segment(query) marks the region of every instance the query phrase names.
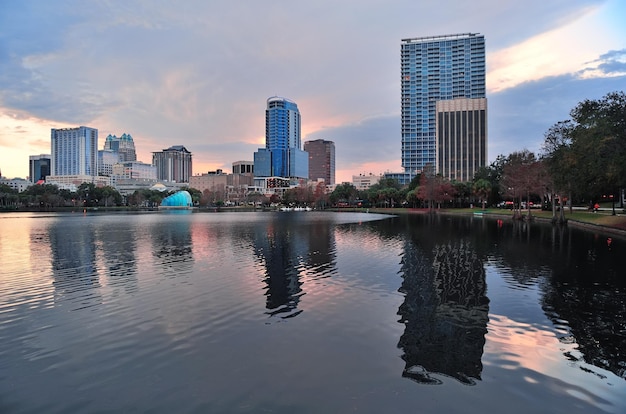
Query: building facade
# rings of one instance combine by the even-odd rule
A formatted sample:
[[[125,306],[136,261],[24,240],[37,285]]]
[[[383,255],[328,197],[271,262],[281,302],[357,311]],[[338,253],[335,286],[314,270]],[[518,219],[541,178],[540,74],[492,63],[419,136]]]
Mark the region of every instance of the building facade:
[[[485,117],[486,115],[485,40],[483,35],[471,33],[403,39],[401,45],[401,161],[404,172],[412,176],[422,171],[427,164],[444,167],[453,163],[445,157],[457,155],[445,151],[442,158],[437,155],[439,141],[437,137],[437,102],[442,101],[464,99],[482,99],[478,106],[485,104]],[[481,156],[479,163],[486,163],[486,149],[483,157]],[[476,160],[468,160],[464,165],[474,165]],[[484,144],[485,149],[487,136],[485,128]],[[466,152],[462,156],[475,154]],[[464,136],[463,140],[470,139]]]
[[[177,145],[163,150],[160,152],[153,152],[153,157],[152,164],[156,167],[157,173],[157,179],[167,181],[182,183],[188,183],[189,179],[192,175],[192,153],[188,151],[183,145]]]
[[[55,129],[51,129],[51,176],[97,176],[98,172],[98,129],[83,126],[75,128]]]
[[[273,176],[289,178],[293,180],[308,178],[308,155],[302,150],[301,137],[301,117],[296,103],[285,98],[277,97],[271,97],[267,99],[266,114],[266,144],[265,149],[259,149],[254,156],[255,177],[269,177]]]
[[[32,183],[37,183],[37,182],[45,179],[51,172],[51,155],[47,154],[42,154],[40,155],[33,155],[29,156],[29,178]]]
[[[485,98],[480,99],[459,99],[438,101],[436,105],[437,155],[436,170],[445,178],[462,182],[471,181],[479,168],[485,166],[487,161],[487,103]]]
[[[198,175],[190,177],[189,182],[189,187],[196,189],[203,193],[206,191],[213,192],[218,192],[225,193],[228,182],[228,174],[224,174],[222,170],[216,170],[218,171],[209,172],[205,174]]]
[[[136,161],[129,161],[117,163],[112,167],[112,175],[118,178],[144,180],[157,180],[157,170],[154,165]]]
[[[361,174],[357,176],[352,176],[352,183],[357,190],[361,191],[369,189],[373,185],[378,184],[383,176],[381,175],[376,175],[369,173],[371,174]]]
[[[108,150],[98,150],[98,175],[103,176],[111,176],[113,173],[113,166],[119,162],[119,156],[116,151]]]
[[[232,163],[232,174],[247,174],[251,176],[253,176],[254,172],[254,162],[252,161],[237,161]]]
[[[34,183],[26,179],[21,178],[16,178],[10,179],[0,176],[0,184],[5,185],[18,192],[22,192],[24,191]]]
[[[117,153],[119,158],[119,162],[136,161],[136,152],[134,142],[132,136],[129,134],[124,133],[121,137],[119,137],[110,134],[106,137],[104,147],[104,151],[112,151]]]
[[[308,153],[309,172],[307,177],[311,180],[323,179],[327,185],[335,185],[335,146],[334,142],[321,139],[316,140],[306,141],[304,144],[304,151]]]

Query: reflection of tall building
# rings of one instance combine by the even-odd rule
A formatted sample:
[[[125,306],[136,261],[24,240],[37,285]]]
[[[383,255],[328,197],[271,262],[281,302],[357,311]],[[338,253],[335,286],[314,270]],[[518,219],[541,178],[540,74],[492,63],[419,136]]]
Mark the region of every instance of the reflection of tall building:
[[[302,290],[302,274],[306,274],[310,279],[329,277],[335,269],[334,256],[334,243],[332,236],[331,224],[327,222],[318,222],[312,223],[303,215],[287,213],[279,216],[273,216],[270,221],[261,223],[256,227],[253,241],[255,254],[260,258],[265,269],[265,281],[267,285],[266,300],[267,313],[272,316],[279,315],[283,318],[289,318],[297,315],[302,311],[297,309]]]
[[[134,228],[128,229],[101,227],[96,232],[96,237],[101,246],[104,260],[102,266],[106,269],[107,285],[111,288],[117,290],[123,290],[127,293],[132,293],[136,291],[138,287],[137,282],[137,261],[135,256],[137,247],[136,244],[137,240],[130,232],[135,230]]]
[[[72,302],[77,307],[86,307],[93,306],[101,302],[99,290],[101,286],[96,265],[96,257],[95,236],[91,228],[76,221],[70,223],[67,219],[60,224],[53,223],[48,230],[52,257],[52,268],[53,272],[56,302]]]
[[[397,345],[404,350],[403,358],[406,364],[402,375],[421,383],[441,383],[430,374],[442,374],[453,377],[466,384],[473,384],[475,379],[480,379],[482,370],[482,356],[488,319],[488,300],[486,296],[485,272],[482,261],[476,254],[468,242],[460,241],[456,244],[435,244],[432,252],[425,252],[412,242],[407,243],[403,259],[403,281],[400,289],[405,295],[405,299],[398,312],[405,326],[405,330]]]
[[[160,268],[167,276],[178,276],[190,270],[193,264],[192,240],[190,230],[190,224],[186,217],[191,213],[187,210],[181,210],[177,211],[170,211],[165,214],[176,216],[181,216],[159,223],[150,229],[152,235],[153,253]]]

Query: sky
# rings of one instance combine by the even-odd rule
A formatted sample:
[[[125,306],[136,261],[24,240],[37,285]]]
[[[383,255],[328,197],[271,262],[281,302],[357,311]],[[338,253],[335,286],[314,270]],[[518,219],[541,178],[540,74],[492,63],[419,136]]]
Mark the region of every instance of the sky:
[[[626,0],[473,0],[322,0],[300,1],[270,0],[124,0],[0,0],[0,172],[7,178],[28,176],[28,155],[50,154],[50,129],[83,126],[98,128],[100,150],[107,135],[132,134],[140,161],[151,163],[152,154],[174,145],[184,145],[193,155],[193,175],[220,169],[230,173],[232,161],[252,161],[254,152],[265,145],[265,111],[267,98],[278,95],[295,101],[301,113],[302,141],[324,139],[336,142],[336,182],[350,182],[353,175],[401,172],[400,93],[400,43],[405,38],[462,33],[481,33],[486,40],[489,162],[524,148],[539,154],[546,130],[555,123],[569,118],[570,111],[584,99],[599,99],[610,92],[626,90]]]

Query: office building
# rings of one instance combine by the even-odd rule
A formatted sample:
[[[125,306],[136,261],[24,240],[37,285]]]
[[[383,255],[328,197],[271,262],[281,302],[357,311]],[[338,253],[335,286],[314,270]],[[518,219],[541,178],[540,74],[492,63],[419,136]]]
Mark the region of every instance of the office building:
[[[134,142],[132,136],[129,134],[124,133],[121,137],[119,137],[110,134],[106,137],[104,147],[104,151],[113,151],[117,153],[119,157],[119,162],[136,161],[136,154]]]
[[[295,102],[282,97],[272,97],[267,100],[266,113],[266,147],[258,150],[254,155],[255,177],[268,177],[272,176],[288,178],[295,181],[308,178],[308,154],[301,149],[301,120],[299,111]]]
[[[422,171],[427,164],[433,165],[440,174],[447,167],[447,178],[468,177],[471,172],[468,166],[485,165],[487,159],[485,57],[485,39],[481,34],[468,33],[451,35],[403,39],[401,45],[401,157],[402,167],[408,178]],[[454,104],[441,106],[441,130],[437,131],[438,101],[461,100]],[[484,116],[482,123],[485,127],[476,132],[475,116]],[[437,138],[438,132],[445,133],[446,137]]]
[[[160,180],[182,183],[188,183],[192,173],[192,153],[188,151],[183,145],[177,145],[163,150],[160,152],[153,152],[153,157],[152,164],[157,168],[157,179]]]
[[[119,157],[118,153],[112,150],[98,150],[98,175],[103,176],[111,176],[113,173],[113,166],[119,162]]]
[[[378,184],[383,176],[381,175],[375,175],[371,173],[369,174],[361,174],[357,176],[352,175],[352,183],[356,189],[360,191],[367,190],[373,185]]]
[[[334,142],[321,139],[316,140],[306,141],[304,144],[304,151],[308,153],[309,171],[308,178],[311,180],[323,179],[327,185],[335,185],[335,146]]]
[[[112,167],[112,174],[117,178],[129,179],[144,180],[154,180],[156,183],[157,177],[157,170],[154,165],[145,163],[138,161],[129,161],[117,163]]]
[[[18,192],[22,192],[24,191],[33,184],[31,181],[21,178],[17,178],[9,179],[0,175],[0,185],[5,185]]]
[[[45,179],[51,172],[51,155],[47,154],[42,154],[40,155],[33,155],[29,156],[29,178],[32,183],[36,183],[40,181]]]
[[[437,157],[436,170],[445,178],[462,182],[471,182],[479,168],[485,166],[487,161],[487,103],[485,98],[477,99],[458,99],[438,101],[436,105],[437,147]]]
[[[189,182],[189,187],[196,189],[203,193],[207,191],[214,193],[219,191],[222,195],[226,192],[226,188],[228,184],[228,174],[226,174],[220,169],[208,172],[203,174],[190,177]]]
[[[51,129],[51,176],[96,176],[98,172],[98,129],[83,126],[75,128],[55,129]]]
[[[254,162],[250,161],[237,161],[232,163],[232,174],[243,174],[253,176],[254,172]]]

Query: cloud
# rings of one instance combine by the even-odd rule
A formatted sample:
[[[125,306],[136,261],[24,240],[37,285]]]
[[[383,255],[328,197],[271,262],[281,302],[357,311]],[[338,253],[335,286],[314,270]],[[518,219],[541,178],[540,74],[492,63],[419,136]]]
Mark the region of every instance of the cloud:
[[[324,128],[307,135],[305,140],[325,139],[335,142],[336,158],[336,164],[341,165],[343,169],[351,169],[360,170],[362,165],[369,164],[394,162],[398,170],[400,166],[400,129],[399,114],[365,119],[354,123],[335,127]]]
[[[597,59],[588,63],[586,68],[578,72],[577,76],[583,79],[603,77],[622,77],[626,76],[626,49],[610,51],[602,55]]]
[[[623,51],[623,38],[598,21],[597,11],[616,4],[614,0],[530,0],[523,2],[441,0],[437,2],[360,0],[299,2],[242,0],[235,2],[186,1],[179,4],[166,1],[97,1],[86,7],[78,0],[54,1],[35,0],[3,4],[0,20],[0,106],[27,119],[20,137],[38,141],[40,125],[74,126],[87,125],[98,128],[100,135],[132,133],[142,161],[151,162],[151,153],[178,143],[194,151],[194,165],[228,169],[233,160],[251,160],[254,150],[263,145],[265,100],[275,94],[295,100],[301,110],[303,139],[327,138],[337,143],[337,167],[343,171],[394,165],[400,171],[399,70],[401,38],[476,31],[486,35],[491,118],[495,129],[515,138],[515,130],[498,127],[506,121],[522,126],[535,124],[535,119],[524,119],[525,106],[515,106],[515,101],[531,104],[533,100],[516,94],[536,90],[537,85],[550,86],[542,80],[567,79],[572,82],[620,73],[623,62],[617,54],[601,56],[606,50]],[[10,142],[15,129],[4,134]],[[561,78],[575,73],[577,78]],[[517,112],[513,118],[506,111]]]
[[[582,79],[576,74],[567,74],[525,83],[509,89],[488,95],[489,115],[489,160],[493,162],[498,154],[507,155],[512,152],[527,149],[539,155],[544,139],[544,134],[553,124],[570,118],[570,112],[579,103],[587,99],[600,99],[610,92],[623,90],[626,76],[616,77],[595,77]],[[495,112],[498,116],[491,116]]]
[[[488,54],[487,58],[489,70],[487,74],[487,84],[489,92],[498,92],[528,82],[550,77],[579,72],[587,62],[597,56],[598,44],[599,39],[604,39],[603,47],[611,47],[605,39],[612,38],[608,28],[595,27],[593,31],[588,30],[598,11],[597,5],[579,9],[575,19],[568,21],[562,26],[556,26],[550,30],[539,33],[521,42],[506,48],[494,51]],[[618,45],[620,40],[614,39],[612,43]],[[575,45],[575,47],[562,47],[567,44]]]

